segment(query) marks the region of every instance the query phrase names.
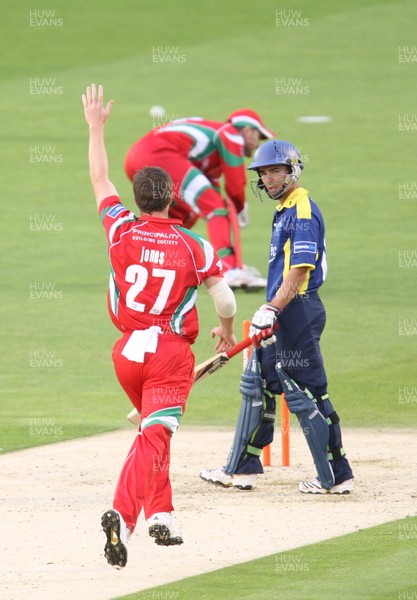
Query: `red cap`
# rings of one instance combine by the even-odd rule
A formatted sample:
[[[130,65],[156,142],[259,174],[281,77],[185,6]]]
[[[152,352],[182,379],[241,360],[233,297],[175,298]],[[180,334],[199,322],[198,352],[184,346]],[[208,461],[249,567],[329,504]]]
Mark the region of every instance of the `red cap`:
[[[253,128],[257,129],[260,133],[263,139],[272,139],[276,137],[275,133],[265,127],[259,115],[254,111],[250,109],[244,108],[246,109],[240,109],[233,112],[228,117],[227,121],[232,123],[232,125],[238,128],[248,125]]]

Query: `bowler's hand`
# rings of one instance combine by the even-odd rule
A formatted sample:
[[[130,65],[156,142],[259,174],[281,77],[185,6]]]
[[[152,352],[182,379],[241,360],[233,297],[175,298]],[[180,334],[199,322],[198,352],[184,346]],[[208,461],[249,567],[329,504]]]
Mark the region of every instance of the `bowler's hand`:
[[[246,228],[249,224],[249,206],[247,202],[245,202],[244,205],[243,209],[238,213],[237,218],[239,226],[239,228]]]
[[[103,86],[99,84],[97,96],[96,85],[93,84],[87,87],[85,95],[82,95],[82,99],[84,107],[84,112],[86,120],[89,126],[93,127],[98,125],[103,126],[109,116],[113,101],[111,99],[107,104],[105,108],[103,104]]]
[[[215,348],[216,352],[223,352],[231,350],[233,346],[235,346],[237,342],[236,338],[233,332],[227,331],[221,326],[214,327],[211,332],[211,337],[213,338],[217,336],[220,337],[216,344]]]

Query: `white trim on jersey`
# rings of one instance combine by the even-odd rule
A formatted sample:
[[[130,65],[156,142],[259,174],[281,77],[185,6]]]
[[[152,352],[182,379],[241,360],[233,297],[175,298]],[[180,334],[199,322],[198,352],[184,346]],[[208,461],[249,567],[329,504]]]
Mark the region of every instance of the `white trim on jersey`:
[[[202,237],[201,240],[203,242],[204,252],[206,258],[206,262],[204,266],[200,271],[201,272],[207,272],[210,268],[212,265],[214,261],[214,250],[210,243],[204,239]]]
[[[243,146],[244,144],[244,140],[242,136],[240,136],[242,135],[232,134],[226,130],[224,133],[225,137],[227,137],[231,142],[241,145],[239,146]]]
[[[196,203],[197,196],[205,189],[210,188],[211,184],[207,177],[200,173],[199,173],[190,181],[182,191],[182,195],[186,203],[192,206],[194,212],[200,215],[202,213]]]
[[[179,422],[181,418],[182,414],[182,407],[173,407],[173,409],[181,408],[181,415],[178,416],[174,415],[167,415],[161,414],[161,411],[157,411],[153,413],[142,419],[141,424],[140,431],[138,431],[138,436],[142,433],[144,429],[155,424],[157,425],[163,423],[171,432],[173,435],[179,427]]]
[[[176,232],[187,247],[192,259],[194,266],[194,268],[198,278],[199,286],[202,282],[197,267],[195,260],[194,255],[188,243],[181,234],[180,230],[175,229]],[[171,225],[171,230],[175,227]]]
[[[113,314],[114,314],[116,318],[118,315],[116,303],[117,302],[116,297],[116,289],[114,280],[112,272],[110,273],[109,282],[109,294],[111,307]]]
[[[267,138],[271,139],[271,132],[262,125],[259,120],[252,117],[248,115],[242,115],[244,114],[232,117],[231,122],[234,127],[243,127],[248,124],[253,128],[257,129]]]
[[[214,250],[212,246],[208,241],[203,238],[199,237],[202,244],[205,258],[205,265],[200,269],[198,269],[194,259],[194,255],[190,247],[185,239],[184,239],[179,231],[177,231],[180,237],[186,245],[189,250],[193,260],[195,268],[196,274],[207,272],[211,267],[214,261]],[[199,276],[199,283],[201,283],[201,280]]]
[[[195,289],[189,301],[184,305],[182,309],[178,315],[173,321],[174,326],[173,327],[173,331],[177,333],[180,333],[180,323],[184,314],[188,312],[194,307],[197,297],[197,289]]]
[[[123,232],[120,236],[118,241],[109,245],[109,251],[114,247],[119,244],[120,244],[122,237],[127,234],[131,233],[131,228],[129,228],[129,229]],[[144,222],[140,222],[136,221],[131,224],[133,228],[139,228],[146,225],[149,221]]]
[[[136,216],[133,214],[135,213],[129,212],[129,214],[119,218],[111,227],[109,230],[108,239],[109,237],[109,243],[112,244],[113,238],[115,231],[122,223],[131,219]]]
[[[190,121],[194,121],[198,122],[199,121],[203,121],[204,119],[203,117],[199,117],[196,116],[192,117],[185,117],[172,120],[169,124],[167,122],[167,125],[169,125],[187,122]]]
[[[199,129],[191,125],[181,124],[177,125],[168,125],[156,130],[156,134],[162,134],[166,132],[181,132],[185,133],[195,140],[195,144],[189,152],[189,158],[196,158],[206,150],[211,141],[209,137],[203,132]]]

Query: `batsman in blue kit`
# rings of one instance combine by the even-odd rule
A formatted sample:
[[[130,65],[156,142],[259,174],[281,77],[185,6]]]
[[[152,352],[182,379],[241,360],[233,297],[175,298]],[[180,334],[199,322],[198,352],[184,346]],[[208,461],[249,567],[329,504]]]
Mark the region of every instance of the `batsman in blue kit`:
[[[296,415],[305,436],[317,470],[317,479],[299,483],[299,492],[317,494],[347,494],[353,490],[353,475],[343,447],[339,418],[330,401],[327,389],[327,379],[320,348],[320,338],[326,322],[326,313],[318,292],[326,277],[327,270],[324,221],[321,212],[307,190],[299,186],[298,181],[304,166],[297,149],[291,143],[281,140],[272,140],[263,144],[256,152],[249,168],[258,175],[251,185],[255,195],[262,200],[278,201],[273,219],[266,301],[255,313],[252,319],[250,333],[254,347],[250,359],[241,379],[242,403],[233,443],[226,465],[222,468],[202,471],[199,477],[210,482],[240,489],[253,489],[257,474],[264,473],[260,458],[263,447],[272,442],[274,429],[276,396],[283,392],[290,411]]]

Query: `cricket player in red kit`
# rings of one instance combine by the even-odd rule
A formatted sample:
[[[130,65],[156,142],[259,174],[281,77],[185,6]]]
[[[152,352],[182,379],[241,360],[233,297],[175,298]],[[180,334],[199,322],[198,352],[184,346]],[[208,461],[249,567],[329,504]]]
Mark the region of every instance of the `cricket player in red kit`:
[[[175,205],[171,206],[169,214],[182,220],[185,227],[191,228],[199,217],[207,220],[208,237],[218,255],[222,260],[225,271],[225,278],[232,287],[259,288],[266,286],[266,281],[253,271],[238,264],[236,242],[231,240],[231,226],[229,212],[234,209],[240,216],[240,225],[244,225],[247,213],[245,202],[246,173],[243,156],[251,157],[262,139],[273,138],[275,134],[266,128],[258,114],[252,110],[245,107],[230,114],[226,123],[208,120],[197,117],[178,119],[154,129],[136,142],[128,151],[125,161],[125,170],[131,181],[138,170],[146,166],[160,166],[169,173],[173,182]],[[223,175],[225,192],[229,200],[228,205],[220,192],[220,179]]]
[[[194,356],[190,347],[198,333],[198,322],[195,304],[198,286],[204,283],[214,302],[221,324],[212,330],[212,337],[219,336],[216,351],[228,350],[236,343],[233,328],[236,305],[233,293],[223,278],[221,261],[207,241],[183,228],[180,220],[168,218],[168,210],[173,199],[171,178],[160,167],[149,167],[136,172],[133,182],[134,197],[142,216],[137,217],[122,205],[115,188],[108,178],[108,166],[104,140],[104,125],[110,113],[112,100],[104,107],[102,85],[97,92],[94,83],[83,96],[84,111],[89,128],[89,153],[90,175],[99,211],[106,233],[111,269],[108,302],[111,318],[123,335],[113,348],[113,361],[118,380],[135,407],[142,414],[139,430],[123,466],[116,488],[112,509],[105,512],[102,518],[102,526],[106,536],[105,555],[111,566],[124,567],[127,561],[127,543],[142,509],[148,522],[149,533],[159,545],[176,545],[184,542],[173,517],[172,493],[169,475],[170,440],[179,425],[193,381]]]

